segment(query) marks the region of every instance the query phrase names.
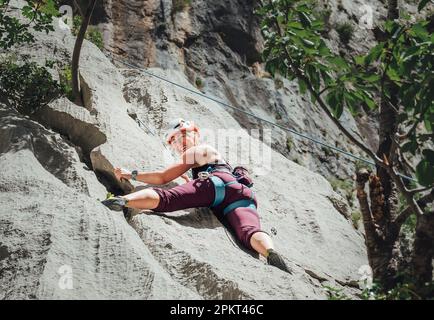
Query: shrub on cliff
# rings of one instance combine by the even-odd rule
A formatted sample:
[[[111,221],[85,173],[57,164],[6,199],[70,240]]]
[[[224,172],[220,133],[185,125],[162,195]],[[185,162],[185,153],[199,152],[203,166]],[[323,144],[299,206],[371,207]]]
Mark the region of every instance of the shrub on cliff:
[[[32,114],[43,106],[49,103],[54,99],[62,95],[63,90],[59,83],[53,79],[47,68],[40,66],[34,62],[30,62],[26,60],[24,62],[18,63],[12,59],[6,59],[0,62],[0,101],[13,108],[19,112],[28,115]]]

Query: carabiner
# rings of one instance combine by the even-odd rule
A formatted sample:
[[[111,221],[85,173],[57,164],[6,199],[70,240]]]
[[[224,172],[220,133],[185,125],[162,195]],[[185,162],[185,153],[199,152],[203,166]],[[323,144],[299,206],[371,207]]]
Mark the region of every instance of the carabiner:
[[[198,178],[202,181],[203,181],[209,178],[210,174],[208,173],[210,172],[204,171],[198,173]]]

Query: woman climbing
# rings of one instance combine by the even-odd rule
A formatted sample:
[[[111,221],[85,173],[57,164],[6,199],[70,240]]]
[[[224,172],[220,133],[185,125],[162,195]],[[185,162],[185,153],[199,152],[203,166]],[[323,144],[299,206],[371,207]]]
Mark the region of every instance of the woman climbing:
[[[117,179],[131,179],[154,185],[164,185],[181,176],[187,183],[169,189],[150,188],[132,193],[124,196],[111,197],[101,202],[112,210],[122,211],[124,207],[139,209],[150,209],[156,212],[170,212],[189,208],[210,207],[219,220],[227,222],[234,231],[239,241],[247,248],[255,251],[267,258],[267,263],[287,272],[291,272],[280,255],[275,251],[270,236],[260,229],[260,220],[257,211],[257,202],[252,190],[248,186],[251,182],[244,168],[238,167],[233,170],[229,164],[225,162],[219,152],[211,146],[199,143],[199,129],[191,122],[179,119],[171,127],[167,136],[167,143],[181,156],[181,160],[162,171],[154,172],[144,172],[130,171],[116,167],[114,173]],[[191,168],[193,180],[189,179],[185,174]]]

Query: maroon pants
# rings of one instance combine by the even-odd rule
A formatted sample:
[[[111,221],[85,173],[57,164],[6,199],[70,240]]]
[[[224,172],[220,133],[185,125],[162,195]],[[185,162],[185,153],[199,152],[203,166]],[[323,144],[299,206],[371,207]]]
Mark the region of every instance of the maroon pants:
[[[227,221],[235,233],[239,241],[248,249],[253,250],[250,244],[250,239],[253,234],[260,231],[260,221],[258,213],[253,209],[244,207],[240,207],[233,210],[225,215],[223,215],[223,209],[228,205],[235,201],[245,199],[250,199],[252,190],[241,184],[233,184],[226,186],[224,201],[218,206],[212,209],[213,212],[220,220]],[[211,206],[214,201],[215,195],[214,185],[210,179],[203,180],[197,179],[170,189],[153,188],[160,195],[160,201],[158,207],[152,210],[158,212],[170,212],[190,208],[207,207]],[[235,179],[232,175],[224,172],[215,172],[214,174],[226,182],[234,181]],[[257,207],[256,196],[254,200]]]

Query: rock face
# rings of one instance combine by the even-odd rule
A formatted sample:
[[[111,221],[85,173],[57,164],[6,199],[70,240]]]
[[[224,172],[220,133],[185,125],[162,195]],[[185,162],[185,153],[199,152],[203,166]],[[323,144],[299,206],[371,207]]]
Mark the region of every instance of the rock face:
[[[260,31],[259,20],[253,11],[259,6],[258,1],[239,0],[209,1],[128,1],[128,5],[121,1],[105,1],[96,20],[103,32],[107,50],[123,61],[140,66],[179,70],[187,75],[190,83],[198,86],[200,90],[234,106],[330,144],[360,155],[327,117],[324,113],[311,103],[309,97],[300,95],[297,84],[281,79],[271,79],[264,69],[261,59],[263,41]],[[319,2],[318,10],[325,18],[329,27],[326,41],[335,52],[351,51],[355,54],[366,51],[375,40],[371,30],[361,23],[369,13],[373,24],[386,14],[382,1],[359,1],[334,0]],[[272,137],[273,148],[288,158],[330,179],[349,179],[354,173],[354,164],[345,157],[285,131],[274,128]],[[375,147],[376,143],[369,118],[363,113],[355,121],[351,115],[345,113],[341,120],[349,130]],[[355,27],[354,37],[347,47],[340,43],[336,26],[347,21]],[[271,129],[268,125],[235,112],[230,112],[242,127],[247,129],[258,128]]]
[[[0,177],[0,203],[2,208],[0,218],[1,247],[0,266],[1,274],[0,289],[0,299],[107,299],[198,298],[197,294],[182,287],[164,271],[137,235],[125,221],[123,217],[109,212],[99,204],[95,196],[90,198],[89,193],[97,194],[103,189],[96,179],[94,174],[84,169],[73,146],[58,134],[29,119],[15,113],[2,105],[0,111],[2,121],[0,132],[0,163],[2,170]]]
[[[81,75],[87,103],[84,108],[76,106],[63,98],[42,109],[30,119],[1,105],[0,146],[0,235],[0,297],[6,299],[75,299],[79,298],[166,299],[326,299],[327,294],[322,285],[326,284],[341,288],[351,297],[358,291],[352,287],[359,277],[358,269],[367,263],[363,237],[345,217],[345,204],[323,177],[291,161],[261,140],[249,135],[250,124],[235,118],[218,104],[139,72],[130,70],[120,71],[93,45],[85,40],[81,60]],[[160,215],[135,213],[127,222],[121,214],[110,211],[99,203],[107,190],[127,192],[144,186],[117,183],[111,172],[114,166],[152,170],[161,168],[173,159],[163,145],[164,127],[172,117],[185,117],[195,121],[204,129],[204,139],[210,141],[226,130],[231,129],[265,155],[264,166],[257,165],[257,158],[249,159],[249,153],[241,155],[238,143],[222,145],[221,152],[234,163],[239,158],[253,170],[263,229],[273,235],[277,250],[283,254],[294,271],[291,275],[269,266],[262,260],[238,247],[231,236],[207,209],[194,209]],[[59,29],[56,24],[56,31],[48,35],[38,34],[37,44],[16,49],[17,54],[28,54],[33,59],[42,63],[48,54],[61,63],[69,61],[75,39],[67,32]],[[196,90],[182,69],[170,70],[154,67],[151,72]],[[250,76],[244,84],[258,96],[274,85],[271,80],[257,79]],[[293,111],[301,98],[287,91],[285,98],[294,100]],[[249,96],[239,89],[233,93],[236,99]],[[251,107],[266,116],[266,109]],[[140,126],[133,118],[139,118],[146,126]],[[179,41],[189,42],[179,32]],[[204,6],[211,2],[197,1]],[[239,27],[249,28],[247,23]]]

